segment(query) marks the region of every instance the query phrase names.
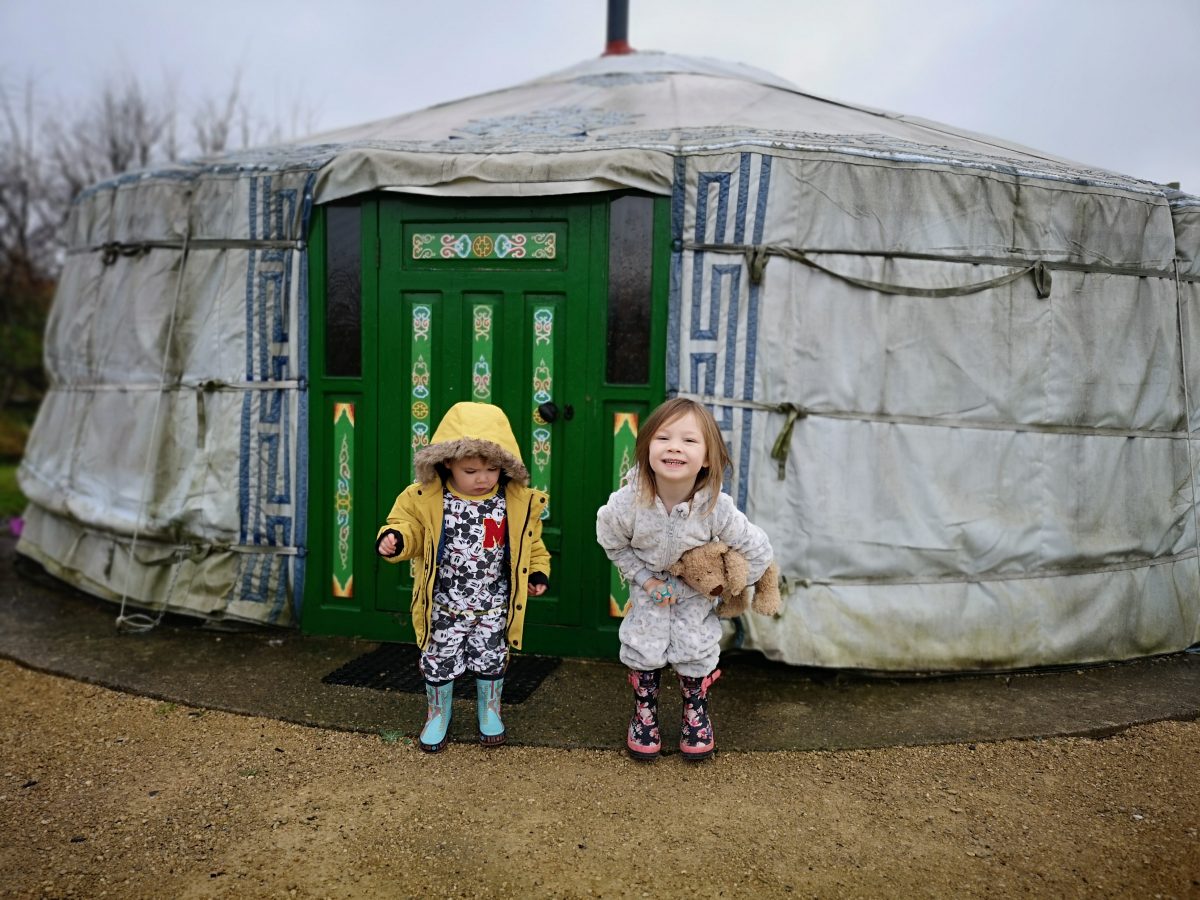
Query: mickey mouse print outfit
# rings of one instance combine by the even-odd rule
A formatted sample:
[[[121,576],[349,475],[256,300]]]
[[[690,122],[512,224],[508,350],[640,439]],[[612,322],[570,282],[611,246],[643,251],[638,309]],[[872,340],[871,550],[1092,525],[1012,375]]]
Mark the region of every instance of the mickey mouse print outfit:
[[[499,714],[500,696],[510,648],[520,650],[530,585],[548,585],[550,558],[542,539],[542,518],[549,496],[528,486],[529,476],[508,420],[499,408],[488,404],[464,402],[453,405],[436,429],[432,442],[413,456],[417,480],[398,496],[376,539],[379,548],[388,534],[395,538],[397,550],[385,560],[394,563],[411,559],[414,585],[410,609],[429,705],[427,722],[420,739],[421,748],[433,753],[445,746],[450,717],[453,680],[470,671],[477,677],[481,744],[494,747],[505,741]],[[450,486],[447,463],[477,458],[501,470],[495,488],[481,496],[466,495]]]

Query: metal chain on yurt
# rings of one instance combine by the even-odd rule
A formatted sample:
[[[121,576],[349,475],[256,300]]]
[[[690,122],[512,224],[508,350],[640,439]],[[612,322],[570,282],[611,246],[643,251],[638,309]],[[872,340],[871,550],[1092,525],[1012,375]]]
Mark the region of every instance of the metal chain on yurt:
[[[166,611],[182,560],[179,549],[173,555],[174,561],[167,591],[157,615],[153,617],[143,613],[126,614],[126,606],[129,596],[130,581],[136,560],[136,550],[147,503],[147,495],[163,397],[166,392],[167,369],[188,256],[191,227],[191,217],[189,209],[181,250],[178,279],[164,346],[159,385],[143,471],[142,489],[128,553],[128,565],[116,625],[119,630],[135,632],[145,632],[153,629],[160,623]]]

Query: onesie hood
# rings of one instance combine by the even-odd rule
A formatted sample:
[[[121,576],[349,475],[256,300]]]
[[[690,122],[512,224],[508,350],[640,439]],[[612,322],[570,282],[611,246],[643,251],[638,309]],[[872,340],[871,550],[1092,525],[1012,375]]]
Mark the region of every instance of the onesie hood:
[[[528,486],[529,474],[523,462],[517,442],[508,419],[500,408],[490,404],[471,402],[460,402],[451,407],[438,425],[430,444],[418,451],[414,457],[415,474],[421,483],[438,479],[437,463],[475,456],[499,465],[509,479]]]

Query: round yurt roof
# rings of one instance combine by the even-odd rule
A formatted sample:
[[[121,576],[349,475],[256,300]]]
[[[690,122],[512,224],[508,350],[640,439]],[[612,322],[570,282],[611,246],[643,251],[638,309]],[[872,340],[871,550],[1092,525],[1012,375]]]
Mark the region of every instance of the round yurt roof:
[[[312,143],[355,143],[365,141],[411,141],[426,142],[475,140],[498,148],[530,141],[584,147],[664,143],[682,139],[695,130],[742,134],[882,136],[901,142],[940,145],[978,152],[987,146],[1015,158],[1066,162],[1017,145],[936,123],[813,95],[767,71],[738,63],[657,52],[640,52],[624,55],[604,56],[507,88],[453,101],[415,112],[314,136]]]
[[[291,144],[230,154],[217,164],[322,165],[314,199],[322,203],[369,190],[392,188],[449,195],[554,194],[627,187],[668,194],[673,178],[670,155],[740,145],[832,152],[885,159],[924,161],[1137,188],[1147,183],[1070,161],[1007,141],[927,120],[816,96],[769,72],[745,65],[706,58],[646,51],[596,58],[520,84],[363,124],[315,134]]]

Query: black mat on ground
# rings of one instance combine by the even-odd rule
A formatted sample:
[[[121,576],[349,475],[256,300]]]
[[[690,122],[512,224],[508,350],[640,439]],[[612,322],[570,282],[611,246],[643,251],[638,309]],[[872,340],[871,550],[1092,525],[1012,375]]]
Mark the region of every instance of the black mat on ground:
[[[376,649],[346,663],[321,679],[324,683],[412,693],[424,693],[424,682],[418,669],[419,649],[413,644],[383,644]],[[519,704],[528,698],[543,680],[560,665],[561,660],[557,657],[513,655],[510,659],[504,682],[503,699],[504,704]],[[475,696],[474,678],[468,675],[455,681],[454,698],[472,700]]]

